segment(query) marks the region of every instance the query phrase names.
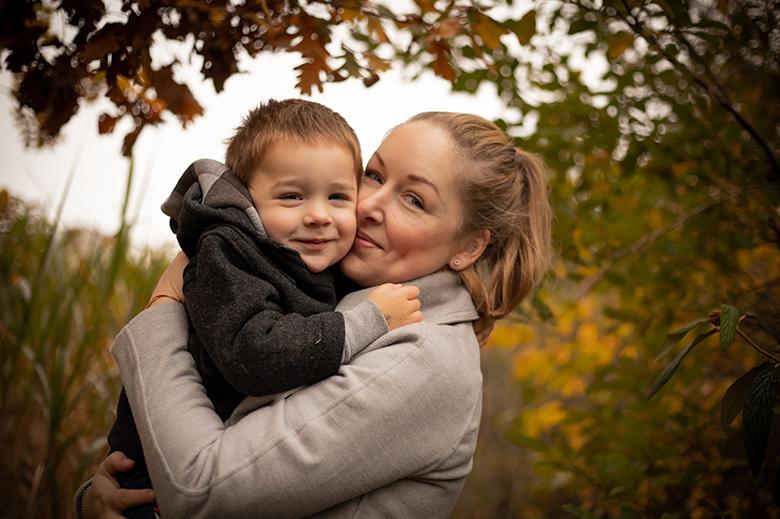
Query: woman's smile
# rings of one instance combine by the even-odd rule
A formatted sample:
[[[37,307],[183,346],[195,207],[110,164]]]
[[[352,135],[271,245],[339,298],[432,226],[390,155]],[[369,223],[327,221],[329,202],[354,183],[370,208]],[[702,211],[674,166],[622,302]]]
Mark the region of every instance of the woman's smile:
[[[382,249],[376,241],[369,237],[365,233],[358,231],[356,235],[355,241],[352,248],[369,248]]]

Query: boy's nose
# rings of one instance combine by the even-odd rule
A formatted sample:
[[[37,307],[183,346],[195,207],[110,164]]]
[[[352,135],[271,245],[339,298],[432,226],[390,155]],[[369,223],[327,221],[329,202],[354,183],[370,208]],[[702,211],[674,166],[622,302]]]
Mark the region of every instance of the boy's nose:
[[[313,204],[308,209],[304,217],[304,225],[311,226],[325,225],[331,223],[332,219],[327,209],[320,204]]]

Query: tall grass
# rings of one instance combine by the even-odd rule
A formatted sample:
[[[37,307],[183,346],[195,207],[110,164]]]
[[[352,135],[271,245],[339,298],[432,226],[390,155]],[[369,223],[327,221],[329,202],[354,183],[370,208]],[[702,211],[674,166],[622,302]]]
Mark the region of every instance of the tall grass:
[[[105,437],[111,422],[120,382],[108,349],[116,333],[135,314],[142,309],[171,254],[164,250],[132,250],[127,237],[132,226],[127,217],[128,200],[133,178],[133,167],[131,161],[121,213],[121,225],[113,237],[104,236],[90,230],[59,230],[59,209],[53,221],[49,221],[41,208],[13,198],[5,191],[0,191],[0,370],[0,445],[0,517],[70,517],[73,491],[92,472],[106,449]],[[67,188],[60,203],[60,210],[67,194]]]

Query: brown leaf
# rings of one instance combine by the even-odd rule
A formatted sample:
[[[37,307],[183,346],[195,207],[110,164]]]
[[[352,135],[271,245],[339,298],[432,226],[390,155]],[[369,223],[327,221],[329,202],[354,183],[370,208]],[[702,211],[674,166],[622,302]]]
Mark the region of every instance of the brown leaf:
[[[88,41],[80,55],[81,60],[85,62],[101,59],[105,56],[119,50],[120,45],[116,34],[111,32],[104,33],[100,33]]]
[[[326,42],[324,38],[320,37],[313,40],[309,34],[305,34],[303,39],[293,48],[304,56],[304,62],[294,68],[299,72],[297,84],[297,88],[304,94],[310,95],[313,86],[316,86],[321,93],[323,90],[323,82],[321,78],[321,72],[327,76],[333,72],[327,61],[329,55],[324,46]]]
[[[391,65],[390,61],[381,58],[372,52],[368,51],[362,53],[372,71],[385,71],[390,69]]]
[[[114,128],[116,124],[120,117],[109,116],[111,115],[104,113],[99,116],[98,123],[99,134],[105,134],[113,132]]]
[[[150,75],[151,83],[160,99],[165,102],[169,110],[177,115],[184,125],[196,117],[203,114],[203,109],[200,104],[196,100],[188,87],[175,81],[172,72],[172,66],[168,65],[156,71],[152,70]]]
[[[136,125],[132,131],[125,135],[125,138],[123,139],[122,152],[123,156],[128,157],[132,156],[132,149],[145,124],[141,123]]]
[[[500,24],[488,16],[478,11],[472,10],[474,20],[472,23],[472,28],[475,34],[479,36],[487,47],[493,49],[501,46],[500,37],[508,32]]]
[[[449,81],[454,81],[456,74],[449,61],[449,51],[448,47],[441,45],[435,45],[430,49],[435,55],[435,59],[432,65],[432,68],[435,74],[448,80]]]
[[[435,7],[435,0],[415,0],[415,2],[419,7],[422,14],[429,12],[436,12],[437,10]]]

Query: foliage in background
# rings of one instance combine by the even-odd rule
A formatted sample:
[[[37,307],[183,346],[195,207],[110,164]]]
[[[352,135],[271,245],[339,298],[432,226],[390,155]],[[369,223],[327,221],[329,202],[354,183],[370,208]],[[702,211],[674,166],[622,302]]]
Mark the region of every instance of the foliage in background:
[[[750,314],[741,314],[737,308],[731,305],[721,305],[721,310],[713,312],[707,317],[697,319],[677,330],[670,332],[667,337],[675,342],[706,323],[713,325],[708,330],[700,332],[689,345],[680,351],[655,381],[648,394],[648,400],[663,387],[675,373],[686,356],[712,335],[719,334],[720,351],[724,351],[730,347],[738,335],[760,355],[759,363],[744,373],[731,384],[725,392],[720,405],[722,427],[728,428],[738,414],[742,413],[742,434],[749,467],[754,477],[758,475],[764,463],[775,413],[774,409],[778,396],[777,380],[780,363],[780,334],[769,324]],[[780,472],[774,475],[773,497],[776,505],[780,506]],[[746,333],[746,325],[751,330]]]
[[[520,140],[522,145],[541,154],[551,167],[560,256],[554,283],[541,294],[555,317],[541,329],[532,323],[496,334],[496,344],[512,350],[521,405],[492,421],[532,458],[536,469],[529,495],[530,507],[516,503],[510,510],[520,517],[712,517],[778,517],[769,489],[774,482],[780,437],[771,432],[766,468],[754,483],[737,427],[722,427],[717,419],[720,399],[731,382],[763,359],[749,348],[735,348],[680,367],[672,384],[657,398],[647,403],[643,396],[670,357],[659,348],[667,331],[728,301],[778,329],[780,323],[780,205],[777,155],[780,148],[780,38],[778,1],[599,1],[536,3],[536,35],[519,51],[507,45],[501,80],[477,70],[455,87],[473,91],[480,83],[494,83],[514,112],[503,121],[509,131],[524,136],[529,119],[536,120],[536,131]],[[481,473],[477,459],[474,486],[491,475]]]
[[[19,74],[18,101],[32,143],[56,134],[72,113],[56,108],[105,93],[119,108],[101,119],[102,130],[110,132],[117,117],[135,117],[127,148],[144,125],[158,123],[166,110],[187,121],[201,110],[184,86],[171,84],[175,64],[148,63],[148,42],[184,31],[186,51],[203,56],[203,72],[219,89],[236,67],[236,56],[274,49],[302,53],[299,87],[305,91],[325,81],[353,75],[371,83],[394,59],[419,69],[429,68],[462,93],[492,87],[508,107],[501,124],[526,148],[542,155],[550,166],[559,256],[551,281],[535,301],[496,329],[491,345],[484,350],[485,412],[475,465],[455,514],[459,517],[779,517],[768,490],[774,482],[780,431],[770,430],[766,465],[756,485],[750,473],[739,431],[716,420],[721,397],[733,380],[761,360],[747,348],[734,348],[682,364],[664,392],[648,403],[643,397],[671,353],[658,350],[667,331],[728,301],[777,329],[780,322],[780,208],[778,160],[780,145],[780,32],[778,0],[715,1],[626,0],[535,2],[513,20],[473,2],[416,1],[416,12],[400,15],[366,2],[210,2],[173,1],[147,10],[148,2],[124,2],[110,31],[84,21],[82,35],[62,44],[51,20],[88,18],[83,10],[103,2],[34,2],[2,4],[0,47],[7,50],[5,67]],[[84,80],[60,85],[54,79],[74,74]],[[141,31],[141,18],[163,32]],[[12,10],[29,23],[11,26]],[[114,318],[118,324],[129,315],[123,308]],[[273,20],[290,24],[281,33]],[[43,73],[45,82],[26,79]]]
[[[492,66],[492,51],[502,33],[515,30],[522,41],[533,33],[533,25],[500,24],[485,13],[486,7],[474,2],[442,2],[415,0],[412,11],[397,13],[381,3],[364,0],[312,1],[281,0],[211,1],[170,0],[165,2],[120,0],[115,11],[101,0],[64,0],[60,2],[33,0],[0,2],[0,50],[7,50],[3,66],[16,76],[17,116],[27,142],[40,145],[55,138],[80,107],[80,100],[107,96],[117,110],[100,116],[99,131],[111,132],[119,118],[128,117],[135,124],[124,140],[123,153],[127,156],[144,126],[160,124],[168,113],[176,116],[185,125],[204,111],[186,84],[177,79],[177,68],[195,57],[202,59],[201,72],[220,93],[228,77],[239,72],[238,61],[241,57],[254,57],[263,52],[293,52],[301,55],[297,86],[304,95],[326,83],[359,77],[367,87],[379,80],[379,74],[389,68],[392,60],[415,61],[451,81],[457,76],[451,60],[480,69]],[[179,42],[181,51],[160,62],[152,58],[152,48],[165,42]],[[463,42],[456,47],[450,43],[459,37],[469,48],[467,60],[461,53]]]
[[[3,418],[0,428],[0,443],[4,446],[0,455],[0,508],[2,517],[69,517],[72,513],[72,497],[77,485],[94,471],[95,465],[105,450],[105,438],[113,417],[111,411],[118,395],[119,379],[107,349],[119,329],[143,307],[166,262],[166,251],[135,251],[130,249],[126,238],[129,226],[123,225],[115,237],[107,237],[85,230],[57,230],[57,223],[47,222],[43,210],[10,197],[8,191],[0,191],[0,305],[0,414]]]

